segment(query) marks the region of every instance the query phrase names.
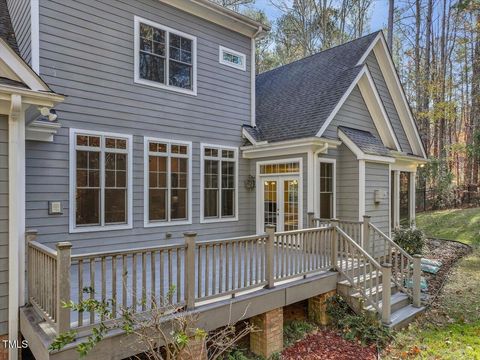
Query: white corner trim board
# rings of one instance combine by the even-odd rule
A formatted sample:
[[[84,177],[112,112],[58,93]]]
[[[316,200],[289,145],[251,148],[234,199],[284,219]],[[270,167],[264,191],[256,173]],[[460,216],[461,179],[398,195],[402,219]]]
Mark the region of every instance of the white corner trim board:
[[[359,160],[359,221],[363,221],[363,217],[365,214],[365,193],[366,189],[365,180],[365,160]]]
[[[40,74],[40,40],[39,36],[40,32],[39,27],[39,0],[31,0],[31,4],[30,8],[31,12],[31,66],[34,71],[38,74]]]

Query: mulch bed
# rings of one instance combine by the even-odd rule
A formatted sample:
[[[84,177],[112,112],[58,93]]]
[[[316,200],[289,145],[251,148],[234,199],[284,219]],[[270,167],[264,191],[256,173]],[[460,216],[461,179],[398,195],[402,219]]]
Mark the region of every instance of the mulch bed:
[[[433,301],[443,286],[450,270],[456,263],[459,260],[472,251],[471,247],[465,244],[453,241],[436,239],[427,239],[423,257],[434,260],[438,260],[442,262],[442,265],[436,275],[424,272],[421,275],[426,279],[428,287],[427,292],[429,300]]]
[[[291,346],[282,352],[282,360],[315,360],[319,359],[332,360],[372,360],[377,359],[377,351],[375,345],[364,347],[360,344],[343,339],[340,334],[330,330],[322,330],[324,331],[313,332],[304,339]]]

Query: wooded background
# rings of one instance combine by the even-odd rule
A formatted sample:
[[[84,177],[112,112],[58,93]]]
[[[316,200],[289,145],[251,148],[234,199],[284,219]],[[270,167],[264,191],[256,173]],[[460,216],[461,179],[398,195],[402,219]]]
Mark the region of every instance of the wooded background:
[[[254,0],[216,0],[222,5],[243,13],[271,26],[273,30],[265,37],[257,42],[257,72],[262,72],[280,66],[359,37],[380,29],[371,29],[369,25],[374,1],[384,1],[389,3],[388,26],[384,31],[431,163],[418,171],[417,191],[420,207],[439,208],[479,204],[480,122],[480,0],[270,0],[270,5],[282,15],[274,20],[268,18],[264,11],[256,9]]]

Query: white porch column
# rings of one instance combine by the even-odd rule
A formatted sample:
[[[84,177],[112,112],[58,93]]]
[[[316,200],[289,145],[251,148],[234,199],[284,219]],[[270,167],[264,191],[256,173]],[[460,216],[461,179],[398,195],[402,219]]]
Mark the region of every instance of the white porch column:
[[[314,205],[314,201],[315,167],[315,154],[313,150],[309,150],[307,153],[307,212],[315,212]]]
[[[393,201],[393,223],[392,225],[394,229],[399,227],[400,225],[400,171],[395,169],[394,174],[394,181],[393,188],[394,192]]]
[[[415,226],[416,210],[416,172],[410,172],[409,175],[410,175],[409,190],[409,219],[410,223],[409,225]]]
[[[11,95],[11,105],[8,123],[9,125],[8,137],[9,195],[9,312],[9,341],[18,340],[19,324],[18,319],[19,307],[25,304],[25,192],[25,116],[22,106],[22,99],[20,95]],[[18,359],[18,349],[9,349],[9,360],[14,360]]]
[[[359,171],[359,184],[358,188],[359,194],[359,208],[358,221],[363,221],[363,216],[366,215],[365,210],[365,196],[366,188],[365,183],[366,179],[365,170],[365,160],[360,160],[358,161]]]

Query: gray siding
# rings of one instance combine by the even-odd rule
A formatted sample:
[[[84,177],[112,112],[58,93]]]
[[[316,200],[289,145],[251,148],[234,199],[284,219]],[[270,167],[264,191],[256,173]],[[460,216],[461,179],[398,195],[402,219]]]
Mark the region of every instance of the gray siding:
[[[8,119],[4,116],[0,116],[0,335],[7,333],[8,329],[8,245]]]
[[[336,214],[338,219],[345,220],[350,220],[357,221],[359,218],[359,172],[358,161],[354,155],[343,143],[338,149],[337,161],[336,196]]]
[[[326,130],[324,136],[331,138],[337,138],[337,130],[338,126],[345,126],[370,132],[378,138],[380,137],[364,100],[357,85],[351,93]]]
[[[396,135],[402,151],[412,154],[412,150],[395,106],[376,58],[374,53],[372,52],[367,58],[366,62],[378,91],[394,131]]]
[[[161,244],[180,240],[186,230],[198,231],[200,239],[236,236],[251,234],[255,229],[255,194],[245,190],[244,182],[250,173],[250,161],[239,159],[239,221],[208,224],[200,224],[200,142],[237,146],[241,146],[241,125],[250,123],[250,67],[245,72],[218,63],[218,46],[224,45],[246,54],[249,65],[250,39],[180,11],[154,0],[129,1],[125,0],[70,0],[52,1],[40,0],[41,73],[44,79],[57,92],[68,96],[65,102],[56,108],[63,127],[52,143],[27,142],[27,226],[39,230],[39,241],[52,246],[59,241],[69,240],[73,242],[74,251],[102,250],[132,246]],[[134,134],[133,229],[75,234],[68,234],[69,190],[68,165],[68,131],[69,127],[82,129]],[[193,141],[193,224],[152,228],[143,228],[143,187],[143,136]],[[146,86],[134,84],[133,52],[134,15],[151,20],[197,37],[198,96],[191,96]],[[61,200],[64,207],[64,215],[49,216],[47,209],[49,200]],[[167,241],[165,233],[171,233],[173,237]]]
[[[389,205],[390,201],[389,188],[389,164],[366,162],[365,167],[365,182],[366,180],[365,189],[366,192],[365,197],[365,211],[367,215],[371,216],[371,220],[379,229],[388,234],[389,230]],[[374,190],[381,190],[387,192],[387,196],[381,203],[376,204],[374,200]]]
[[[366,182],[365,187],[365,213],[371,217],[371,222],[379,228],[383,232],[388,235],[389,233],[389,207],[390,203],[389,182],[389,165],[385,164],[366,162],[365,167],[365,178]],[[374,191],[377,190],[387,191],[387,196],[380,204],[375,204],[374,199]],[[376,256],[382,255],[384,251],[384,242],[382,239],[378,239],[374,246]]]
[[[23,58],[27,63],[31,64],[31,17],[30,0],[7,0],[7,3],[15,34],[20,53]]]

